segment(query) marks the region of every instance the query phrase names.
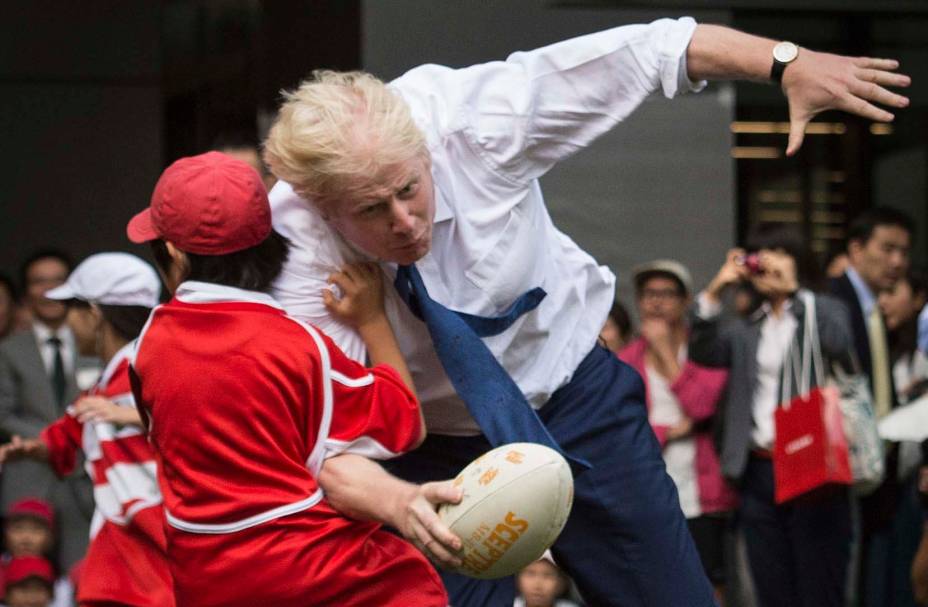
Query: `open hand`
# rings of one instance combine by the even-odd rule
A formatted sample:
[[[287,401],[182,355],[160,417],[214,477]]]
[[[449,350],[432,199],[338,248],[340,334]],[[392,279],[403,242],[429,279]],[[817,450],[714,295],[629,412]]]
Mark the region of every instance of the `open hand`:
[[[889,91],[886,87],[908,87],[911,81],[908,76],[894,72],[900,66],[896,60],[858,57],[849,57],[813,51],[802,47],[797,58],[783,72],[782,87],[788,99],[790,118],[790,133],[786,155],[793,156],[802,144],[806,127],[813,117],[822,112],[834,109],[840,110],[879,122],[891,122],[895,115],[873,104],[878,104],[891,108],[906,108],[909,104],[909,98]]]
[[[36,459],[47,459],[48,455],[47,445],[40,438],[28,438],[24,439],[17,435],[14,435],[10,443],[0,446],[0,463],[22,458],[29,457]]]
[[[456,555],[462,546],[461,540],[450,531],[437,515],[437,507],[443,503],[458,503],[462,498],[461,490],[453,486],[451,481],[442,481],[416,485],[407,495],[396,518],[393,522],[402,535],[435,563],[446,568],[458,567],[463,561]]]

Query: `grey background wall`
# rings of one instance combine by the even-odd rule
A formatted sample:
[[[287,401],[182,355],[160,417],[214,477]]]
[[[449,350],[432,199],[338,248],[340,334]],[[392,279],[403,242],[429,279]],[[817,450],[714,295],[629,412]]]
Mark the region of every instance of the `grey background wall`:
[[[669,101],[657,94],[648,99],[631,118],[590,147],[558,166],[541,180],[548,206],[556,224],[603,264],[612,268],[619,278],[619,297],[631,304],[630,267],[656,257],[673,257],[687,264],[700,284],[711,277],[735,239],[734,164],[730,156],[729,124],[734,117],[734,96],[729,85],[714,85],[698,95],[685,95]],[[505,58],[511,52],[539,47],[562,39],[620,25],[689,14],[704,22],[726,23],[729,17],[724,11],[682,12],[652,12],[627,10],[554,8],[544,0],[430,2],[426,11],[418,0],[366,0],[363,4],[363,67],[387,79],[427,61],[456,67]]]

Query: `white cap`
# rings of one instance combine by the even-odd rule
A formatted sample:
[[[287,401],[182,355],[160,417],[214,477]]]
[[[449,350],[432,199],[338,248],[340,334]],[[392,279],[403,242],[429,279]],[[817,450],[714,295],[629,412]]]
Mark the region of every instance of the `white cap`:
[[[63,300],[76,299],[102,305],[155,307],[159,303],[161,284],[158,275],[150,265],[136,256],[127,253],[115,252],[91,255],[77,266],[64,284],[48,291],[45,296],[51,299]]]
[[[681,285],[687,295],[692,293],[692,278],[687,268],[682,264],[674,260],[666,259],[660,259],[636,266],[632,271],[633,277],[637,288],[640,288],[644,278],[654,274],[664,274],[669,275],[676,279]]]

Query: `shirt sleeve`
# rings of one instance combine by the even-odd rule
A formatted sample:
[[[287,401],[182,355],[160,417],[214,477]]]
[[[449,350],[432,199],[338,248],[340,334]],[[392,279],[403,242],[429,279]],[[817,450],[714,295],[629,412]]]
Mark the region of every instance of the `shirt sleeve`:
[[[928,304],[925,305],[918,318],[918,349],[924,353],[928,354]]]
[[[327,310],[322,299],[323,290],[332,287],[327,281],[328,276],[339,271],[347,264],[363,260],[342,243],[311,206],[310,202],[297,195],[287,183],[279,180],[269,193],[274,229],[291,242],[288,258],[272,287],[272,295],[286,310],[289,315],[300,321],[317,327],[334,340],[342,351],[356,361],[364,360],[366,350],[362,341],[354,329],[336,320]]]
[[[343,453],[351,453],[379,460],[390,459],[410,450],[419,442],[421,430],[419,403],[395,370],[386,365],[378,365],[372,368],[367,368],[347,357],[331,340],[325,337],[331,362],[331,380],[333,392],[333,408],[329,434],[325,441],[325,457],[330,457]]]
[[[82,447],[83,424],[66,412],[60,419],[43,429],[39,437],[48,447],[49,464],[58,477],[64,477],[72,473],[75,468],[78,450]]]
[[[466,145],[491,172],[521,186],[543,175],[560,160],[585,147],[627,117],[646,97],[659,90],[670,99],[683,90],[700,90],[706,83],[691,83],[686,72],[686,51],[697,24],[689,17],[677,20],[662,19],[646,25],[628,25],[572,39],[531,51],[514,53],[506,59],[457,70],[430,64],[413,69],[392,83],[412,107],[417,122],[437,141],[446,142],[449,135],[461,135]]]

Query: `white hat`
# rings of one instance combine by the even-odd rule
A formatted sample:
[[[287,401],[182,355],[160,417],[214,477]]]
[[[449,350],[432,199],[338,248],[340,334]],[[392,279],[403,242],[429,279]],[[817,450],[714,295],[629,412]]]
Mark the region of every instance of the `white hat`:
[[[632,271],[633,278],[637,288],[642,287],[643,279],[649,277],[653,274],[664,274],[669,275],[676,279],[683,288],[686,295],[692,293],[692,279],[689,271],[684,265],[674,260],[666,259],[660,259],[636,266]]]
[[[77,299],[96,304],[122,306],[141,306],[152,308],[159,304],[161,284],[157,274],[151,266],[136,256],[126,253],[115,252],[91,255],[77,266],[64,284],[48,291],[45,296],[51,299],[64,300]]]

